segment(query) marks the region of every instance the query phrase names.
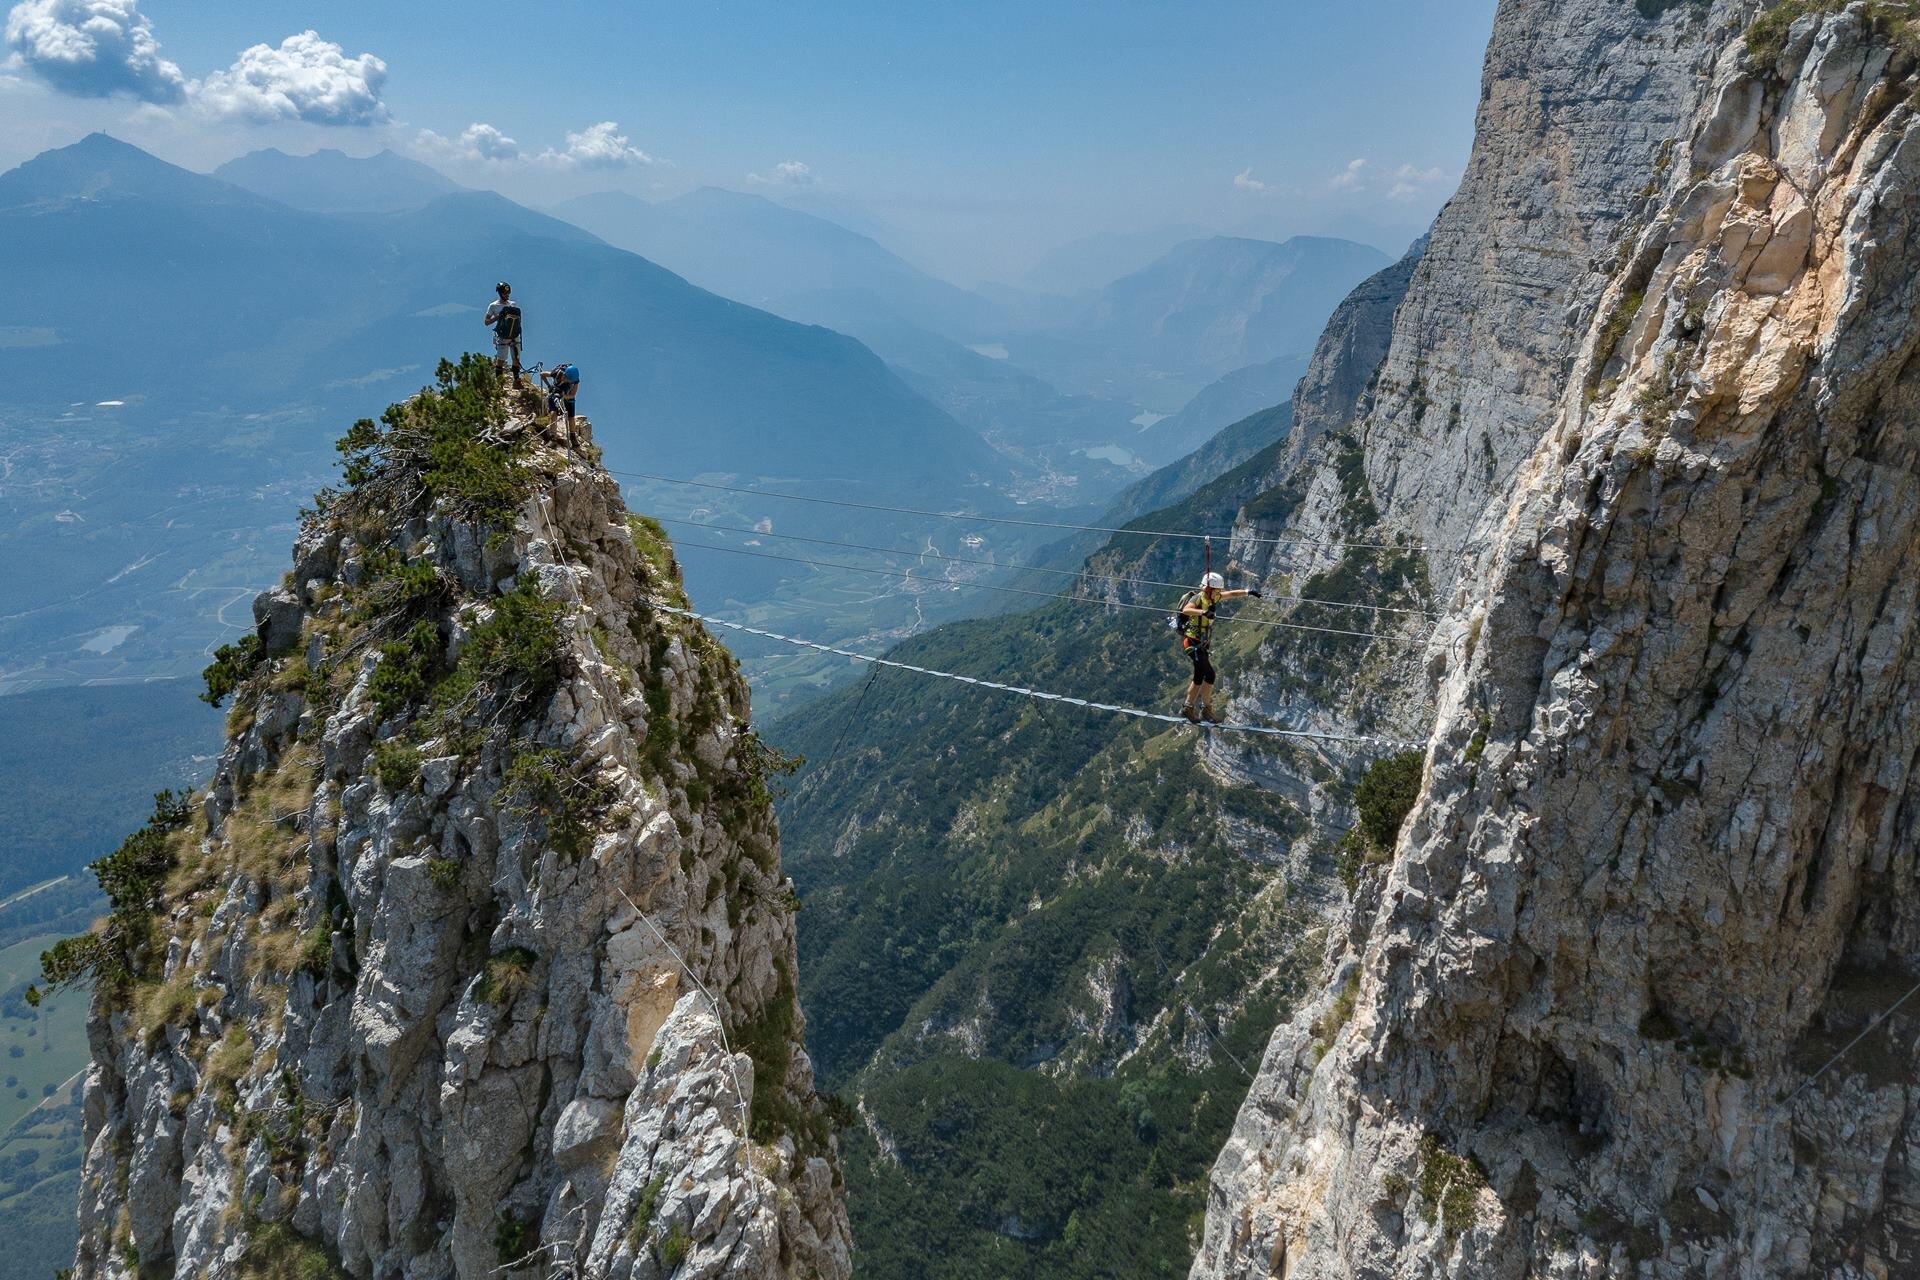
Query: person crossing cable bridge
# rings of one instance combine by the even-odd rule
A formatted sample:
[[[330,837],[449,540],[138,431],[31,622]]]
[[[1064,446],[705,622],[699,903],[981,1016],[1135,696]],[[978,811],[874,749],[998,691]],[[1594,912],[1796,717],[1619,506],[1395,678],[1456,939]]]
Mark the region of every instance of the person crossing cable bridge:
[[[511,287],[506,281],[496,284],[497,300],[488,306],[482,323],[493,330],[495,351],[494,361],[496,372],[505,374],[510,359],[512,376],[517,384],[521,376],[522,316],[520,305],[511,299]]]
[[[1200,589],[1187,595],[1182,602],[1176,618],[1180,630],[1182,648],[1192,663],[1192,680],[1187,690],[1181,714],[1190,722],[1220,724],[1226,718],[1215,711],[1212,699],[1217,674],[1210,660],[1211,635],[1220,601],[1239,598],[1263,598],[1258,588],[1227,590],[1223,575],[1208,571]]]

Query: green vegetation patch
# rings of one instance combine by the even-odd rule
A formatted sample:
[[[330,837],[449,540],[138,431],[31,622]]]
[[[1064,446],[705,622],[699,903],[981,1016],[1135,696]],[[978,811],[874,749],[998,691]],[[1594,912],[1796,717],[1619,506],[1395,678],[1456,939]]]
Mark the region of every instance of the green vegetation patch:
[[[1411,749],[1377,759],[1370,764],[1355,789],[1354,800],[1360,829],[1374,847],[1389,850],[1395,846],[1403,824],[1418,797],[1423,771],[1423,754]]]
[[[287,1223],[255,1220],[249,1223],[246,1248],[239,1269],[241,1280],[348,1280],[349,1275],[321,1243],[298,1233]]]
[[[754,1065],[754,1086],[749,1118],[750,1133],[755,1143],[770,1144],[784,1133],[793,1136],[799,1158],[826,1152],[830,1130],[824,1114],[793,1096],[787,1085],[798,1022],[798,1007],[792,974],[783,960],[774,960],[779,980],[774,994],[754,1018],[731,1029],[735,1051],[748,1053]]]
[[[1476,1223],[1478,1215],[1478,1192],[1487,1185],[1485,1174],[1472,1159],[1456,1154],[1434,1134],[1426,1134],[1420,1142],[1418,1184],[1422,1217],[1431,1222],[1437,1216],[1449,1246]]]
[[[421,701],[444,665],[445,643],[436,624],[422,619],[408,629],[404,635],[381,646],[379,661],[369,678],[368,691],[379,720],[389,719]]]
[[[1351,1018],[1356,1007],[1361,977],[1357,965],[1337,992],[1326,1010],[1313,1024],[1315,1057],[1323,1056],[1332,1045],[1334,1039]]]
[[[653,1226],[659,1196],[666,1183],[666,1176],[660,1173],[648,1181],[644,1186],[632,1209],[629,1220],[629,1239],[636,1247],[647,1239]]]
[[[399,792],[411,786],[418,776],[422,760],[421,750],[404,739],[395,738],[376,743],[371,752],[374,770],[382,785],[391,792]]]
[[[90,864],[111,908],[105,922],[93,931],[59,941],[42,955],[42,978],[49,988],[56,989],[93,980],[112,993],[122,993],[135,980],[149,975],[160,959],[155,942],[154,914],[159,905],[167,873],[176,865],[179,849],[177,836],[189,822],[190,806],[187,795],[164,790],[155,794],[153,812],[145,825],[124,840],[114,852]],[[38,1004],[38,989],[29,988],[28,1003]]]
[[[469,632],[454,671],[435,689],[435,700],[444,707],[455,708],[476,694],[486,692],[521,700],[534,700],[552,691],[565,672],[561,627],[566,605],[543,597],[530,577],[521,579],[513,590],[494,598],[490,615]]]
[[[451,892],[458,887],[461,875],[461,863],[457,859],[439,856],[432,856],[427,859],[426,869],[430,881],[435,887],[443,892]]]
[[[501,1009],[510,1008],[531,985],[531,976],[537,960],[535,953],[525,947],[511,946],[490,956],[485,964],[479,989],[481,999]]]
[[[1596,349],[1603,362],[1611,356],[1620,341],[1625,335],[1646,300],[1644,290],[1634,290],[1625,294],[1603,326]]]
[[[213,662],[203,669],[202,675],[205,687],[200,699],[217,707],[258,667],[265,657],[264,646],[257,634],[249,632],[232,643],[223,644],[216,649]]]
[[[501,781],[508,811],[542,822],[548,844],[565,857],[575,860],[590,851],[600,818],[613,799],[613,791],[591,779],[575,758],[557,748],[523,751],[510,763]]]
[[[425,558],[409,561],[391,546],[378,546],[367,551],[362,560],[365,577],[353,597],[354,617],[362,622],[418,608],[445,598],[450,586],[433,562]]]
[[[656,1248],[656,1255],[663,1272],[669,1274],[681,1265],[690,1251],[692,1243],[691,1236],[684,1224],[676,1222],[660,1239]]]
[[[1794,22],[1805,16],[1837,12],[1847,7],[1848,0],[1782,0],[1756,17],[1745,32],[1746,53],[1753,62],[1776,70]],[[1916,30],[1916,18],[1920,18],[1920,5],[1906,0],[1875,0],[1867,6],[1866,15],[1876,36],[1891,43],[1908,57],[1920,56],[1920,30]]]
[[[1747,28],[1744,39],[1748,56],[1755,62],[1771,66],[1776,63],[1783,49],[1793,23],[1805,15],[1840,8],[1839,0],[1782,0],[1778,4],[1758,15]]]
[[[680,567],[674,555],[671,540],[661,523],[652,517],[639,514],[629,514],[628,526],[641,559],[644,572],[643,583],[649,594],[662,595],[665,603],[688,608],[689,602],[684,592]]]
[[[538,1232],[535,1225],[510,1212],[505,1212],[496,1224],[494,1242],[497,1258],[503,1268],[524,1260],[538,1241]]]
[[[940,1055],[870,1080],[864,1100],[898,1159],[884,1157],[865,1127],[852,1128],[842,1140],[855,1242],[855,1274],[936,1277],[1006,1276],[1138,1280],[1184,1275],[1193,1256],[1211,1166],[1245,1091],[1245,1078],[1229,1062],[1192,1074],[1168,1063],[1103,1079],[1058,1078],[995,1061]],[[1256,1061],[1267,1028],[1250,1025],[1231,1039],[1236,1053]]]
[[[457,363],[443,359],[436,368],[435,383],[410,400],[389,406],[378,421],[362,418],[337,442],[348,492],[362,495],[384,511],[400,511],[414,492],[434,501],[447,503],[462,515],[492,523],[505,523],[530,492],[532,481],[528,467],[499,433],[506,420],[500,380],[486,356],[467,352]],[[323,509],[334,496],[323,495]]]

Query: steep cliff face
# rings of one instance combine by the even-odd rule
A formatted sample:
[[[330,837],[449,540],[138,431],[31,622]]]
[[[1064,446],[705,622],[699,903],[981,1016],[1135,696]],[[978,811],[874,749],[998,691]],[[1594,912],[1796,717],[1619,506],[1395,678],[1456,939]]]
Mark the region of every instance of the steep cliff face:
[[[1920,371],[1914,367],[1920,141],[1906,5],[1791,4],[1752,26],[1753,4],[1652,5],[1503,3],[1472,170],[1415,277],[1358,440],[1385,518],[1448,550],[1451,611],[1429,651],[1438,711],[1422,793],[1390,865],[1366,877],[1325,968],[1325,995],[1276,1034],[1215,1174],[1197,1276],[1905,1275],[1920,1265],[1920,1146],[1911,1004],[1821,1068],[1913,986],[1920,961],[1911,716],[1920,614],[1909,564],[1920,536]],[[1627,206],[1581,175],[1630,172],[1651,159]],[[1558,219],[1574,260],[1526,247],[1539,221]],[[1426,334],[1460,334],[1464,323],[1484,336],[1438,363]],[[1509,181],[1524,157],[1543,164],[1537,205]],[[1448,299],[1475,299],[1470,321],[1447,321]]]
[[[1292,436],[1288,457],[1296,462],[1320,436],[1354,421],[1392,342],[1395,319],[1428,244],[1424,236],[1401,259],[1362,282],[1334,312],[1318,340],[1309,367],[1292,392],[1293,411],[1303,429]]]
[[[748,727],[748,693],[727,653],[696,626],[645,605],[680,599],[673,554],[656,526],[630,516],[592,451],[549,447],[519,405],[507,412],[485,364],[471,360],[345,441],[349,486],[307,519],[286,584],[256,601],[260,641],[224,650],[210,685],[234,684],[230,737],[212,784],[190,809],[167,804],[127,849],[110,925],[65,957],[97,975],[77,1275],[630,1276],[844,1276],[849,1249],[832,1138],[799,1037],[791,889],[781,870],[765,775],[776,765]]]

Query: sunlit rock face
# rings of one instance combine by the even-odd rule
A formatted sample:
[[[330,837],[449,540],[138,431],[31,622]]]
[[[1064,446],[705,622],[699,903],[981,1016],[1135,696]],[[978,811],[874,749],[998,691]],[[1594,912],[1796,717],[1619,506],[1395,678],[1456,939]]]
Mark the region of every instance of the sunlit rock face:
[[[1914,828],[1916,586],[1909,568],[1920,533],[1920,374],[1913,365],[1919,251],[1914,56],[1883,8],[1833,4],[1750,29],[1756,5],[1507,0],[1495,24],[1473,164],[1431,236],[1352,434],[1384,521],[1427,547],[1442,617],[1424,667],[1436,715],[1421,794],[1389,864],[1365,871],[1325,969],[1325,994],[1277,1032],[1214,1175],[1196,1277],[1898,1276],[1918,1267],[1914,1044],[1920,1010],[1906,1006],[1821,1075],[1820,1067],[1913,986],[1920,967]]]
[[[226,752],[189,818],[171,826],[153,947],[132,982],[99,986],[92,1021],[78,1275],[460,1277],[515,1273],[610,1277],[847,1275],[850,1249],[831,1129],[814,1091],[795,998],[793,908],[765,786],[766,755],[748,726],[748,692],[728,654],[694,624],[648,607],[680,601],[677,566],[658,526],[629,516],[590,444],[552,446],[515,396],[452,461],[393,457],[306,522],[287,580],[256,603],[261,643],[234,694]]]

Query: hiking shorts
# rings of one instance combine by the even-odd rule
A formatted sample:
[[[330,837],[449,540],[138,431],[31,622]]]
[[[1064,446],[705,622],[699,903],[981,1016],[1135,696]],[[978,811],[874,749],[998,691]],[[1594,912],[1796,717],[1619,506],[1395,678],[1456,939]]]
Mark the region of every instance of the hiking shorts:
[[[554,393],[549,393],[547,400],[548,408],[550,413],[558,413],[563,410],[569,418],[575,416],[575,408],[576,402],[574,398],[563,398]]]
[[[1187,647],[1186,651],[1193,668],[1193,683],[1200,685],[1209,685],[1215,683],[1217,674],[1210,661],[1209,646],[1202,644],[1192,644]]]
[[[505,339],[495,338],[495,363],[510,363],[515,367],[519,367],[521,360],[521,342],[516,339]]]

